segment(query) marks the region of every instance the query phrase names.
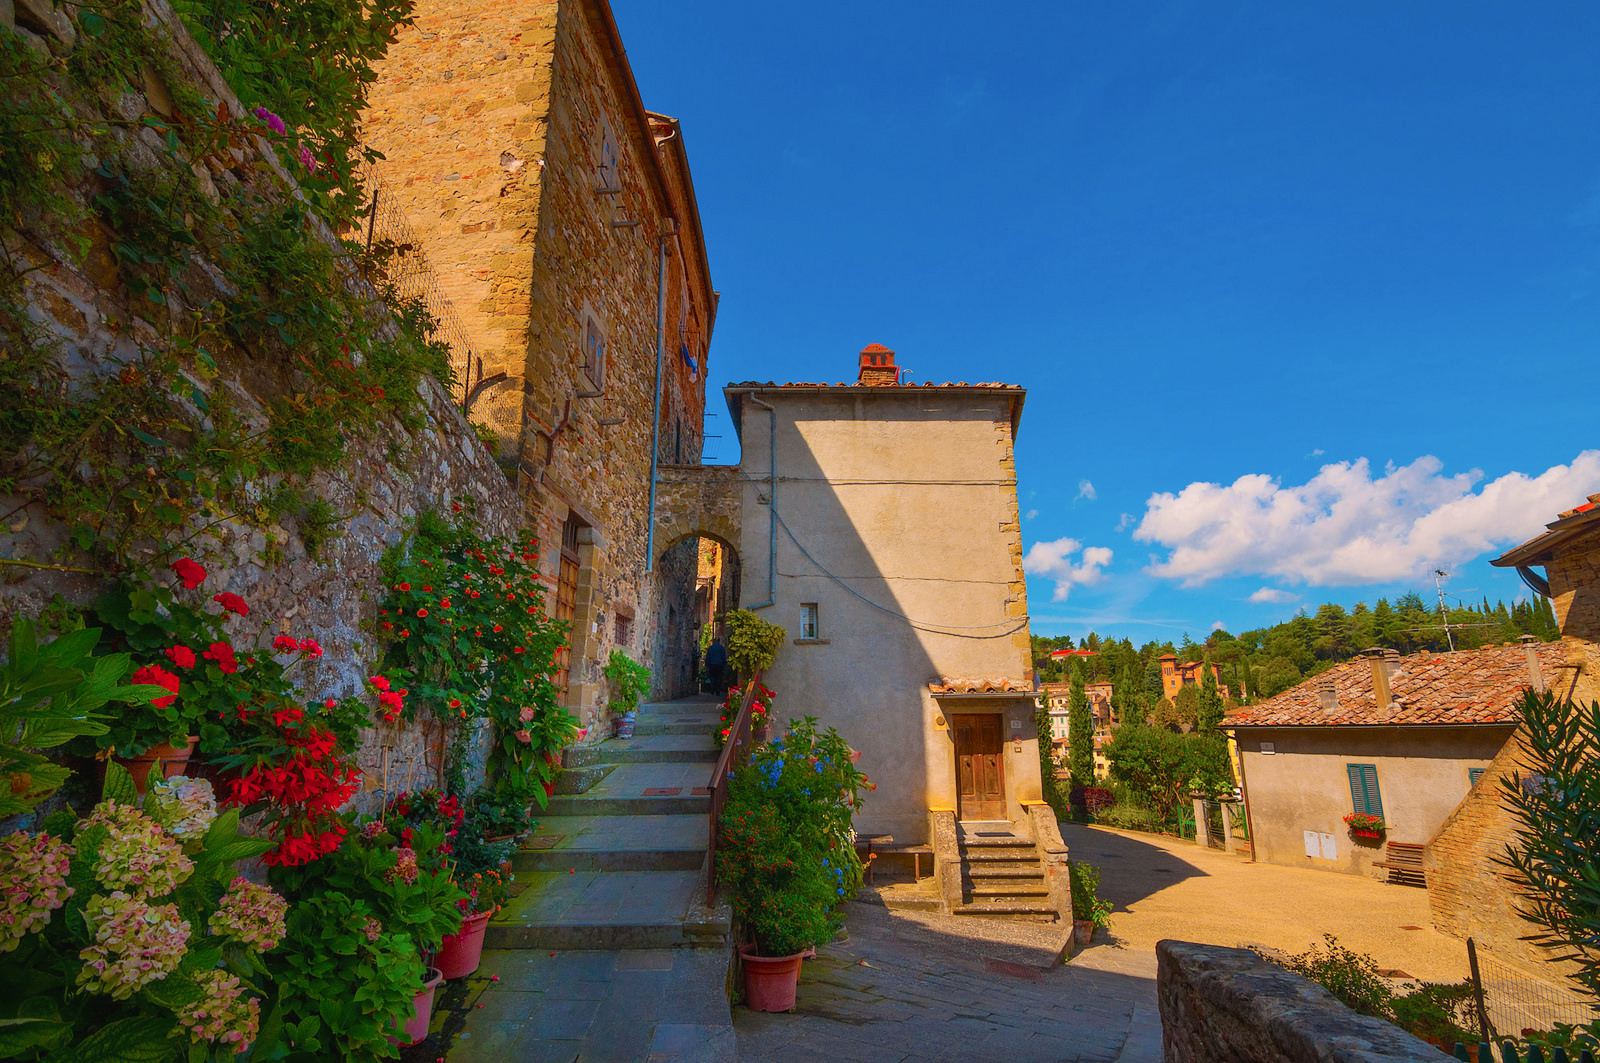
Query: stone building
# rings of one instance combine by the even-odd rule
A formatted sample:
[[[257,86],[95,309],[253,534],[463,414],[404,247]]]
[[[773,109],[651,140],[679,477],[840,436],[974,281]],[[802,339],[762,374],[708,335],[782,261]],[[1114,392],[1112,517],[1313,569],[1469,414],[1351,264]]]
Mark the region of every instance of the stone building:
[[[692,543],[670,553],[652,540],[657,466],[700,461],[707,357],[716,307],[682,131],[675,119],[645,110],[607,0],[541,0],[502,6],[473,0],[418,0],[415,24],[400,31],[381,64],[364,122],[368,142],[386,157],[374,166],[373,185],[379,200],[401,211],[459,316],[473,362],[468,416],[492,435],[497,459],[516,486],[543,545],[541,563],[556,614],[574,624],[563,683],[567,703],[587,725],[599,721],[607,695],[602,669],[613,647],[652,665],[658,696],[676,696],[692,689],[697,561]]]
[[[790,632],[765,680],[777,693],[780,718],[810,715],[839,729],[862,753],[860,765],[878,785],[855,824],[859,832],[892,834],[898,843],[928,842],[931,810],[965,819],[1025,824],[1042,797],[1013,448],[1026,392],[1008,384],[903,385],[891,350],[875,345],[862,351],[855,384],[734,384],[725,389],[744,459],[726,489],[739,502],[740,603]]]
[[[1523,772],[1523,745],[1513,735],[1496,754],[1486,773],[1485,785],[1476,786],[1431,841],[1427,855],[1431,915],[1438,929],[1463,937],[1472,936],[1480,945],[1514,958],[1541,964],[1552,962],[1549,952],[1520,939],[1532,929],[1516,914],[1516,895],[1497,860],[1515,839],[1518,822],[1501,797],[1501,779],[1519,779]],[[1558,668],[1541,674],[1535,686],[1546,685],[1566,699],[1586,703],[1600,698],[1600,552],[1600,493],[1582,505],[1559,515],[1543,534],[1492,561],[1496,566],[1517,568],[1532,589],[1550,598],[1561,629],[1563,654]],[[1533,570],[1544,567],[1544,577]]]
[[[1096,775],[1102,777],[1109,773],[1109,762],[1103,748],[1109,744],[1116,721],[1112,704],[1113,684],[1109,682],[1085,683],[1085,695],[1093,723],[1093,749]],[[1065,763],[1070,751],[1070,683],[1043,683],[1040,688],[1043,692],[1050,719],[1050,727],[1053,749],[1052,756],[1059,763]]]
[[[1525,687],[1558,670],[1566,657],[1560,644],[1492,647],[1452,653],[1399,655],[1377,649],[1226,718],[1221,726],[1236,738],[1251,840],[1257,860],[1386,878],[1393,845],[1426,846],[1468,793],[1486,789],[1485,774],[1517,725],[1516,706]],[[1354,836],[1343,819],[1352,812],[1377,815],[1385,826],[1381,839]]]
[[[1174,699],[1184,686],[1193,685],[1198,687],[1203,681],[1204,661],[1181,661],[1174,655],[1169,654],[1159,658],[1163,688],[1163,697],[1169,700]],[[1219,693],[1225,697],[1232,696],[1229,688],[1221,683],[1219,667],[1213,663],[1210,667],[1213,676],[1217,679]]]

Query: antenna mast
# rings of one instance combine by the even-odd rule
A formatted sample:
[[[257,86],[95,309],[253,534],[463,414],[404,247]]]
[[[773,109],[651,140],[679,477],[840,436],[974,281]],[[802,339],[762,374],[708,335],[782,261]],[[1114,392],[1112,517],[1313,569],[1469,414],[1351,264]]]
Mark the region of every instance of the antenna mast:
[[[1448,573],[1441,569],[1434,572],[1439,612],[1444,629],[1447,636],[1447,641],[1451,652],[1455,651],[1451,627],[1448,618],[1442,586],[1443,580],[1448,577]]]

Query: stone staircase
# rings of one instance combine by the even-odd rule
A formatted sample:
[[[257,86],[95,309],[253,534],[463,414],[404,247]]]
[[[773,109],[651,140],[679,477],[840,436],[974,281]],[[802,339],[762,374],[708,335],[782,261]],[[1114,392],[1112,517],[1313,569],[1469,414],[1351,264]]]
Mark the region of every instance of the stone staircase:
[[[633,739],[610,739],[597,746],[569,749],[556,782],[556,793],[539,819],[537,830],[512,857],[518,884],[526,887],[490,922],[485,943],[488,948],[565,949],[652,949],[682,947],[727,948],[732,913],[706,904],[706,870],[710,799],[707,785],[718,755],[709,737],[721,703],[705,697],[641,706]]]
[[[957,846],[961,861],[962,904],[951,906],[951,915],[983,916],[1025,921],[1052,923],[1058,919],[1038,847],[1034,840],[1019,836],[1007,825],[984,826],[963,823],[958,826]]]

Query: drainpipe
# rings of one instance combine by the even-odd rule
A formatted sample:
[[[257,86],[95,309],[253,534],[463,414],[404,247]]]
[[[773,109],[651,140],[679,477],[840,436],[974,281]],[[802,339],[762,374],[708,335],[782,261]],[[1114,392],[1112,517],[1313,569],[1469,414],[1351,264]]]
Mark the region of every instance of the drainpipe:
[[[749,402],[769,411],[769,594],[767,600],[747,606],[752,610],[770,607],[775,604],[777,514],[776,509],[776,450],[775,446],[776,416],[775,408],[756,397],[753,392],[747,396]]]
[[[645,574],[652,573],[654,565],[654,526],[657,497],[659,438],[663,383],[665,326],[666,244],[668,236],[658,237],[658,278],[657,311],[658,338],[655,377],[653,423],[651,441],[650,475],[647,530],[647,552]]]

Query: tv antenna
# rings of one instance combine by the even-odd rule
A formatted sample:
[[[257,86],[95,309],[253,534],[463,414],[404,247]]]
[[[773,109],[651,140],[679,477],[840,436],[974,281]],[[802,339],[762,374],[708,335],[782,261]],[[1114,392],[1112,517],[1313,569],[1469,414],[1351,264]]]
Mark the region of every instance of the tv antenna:
[[[1435,579],[1439,613],[1441,618],[1441,623],[1447,637],[1447,642],[1452,653],[1455,649],[1452,630],[1463,630],[1469,627],[1490,627],[1499,625],[1485,624],[1450,624],[1442,583],[1450,577],[1448,570],[1436,569],[1433,574]],[[1459,602],[1461,594],[1474,592],[1477,588],[1470,588],[1456,593]]]

